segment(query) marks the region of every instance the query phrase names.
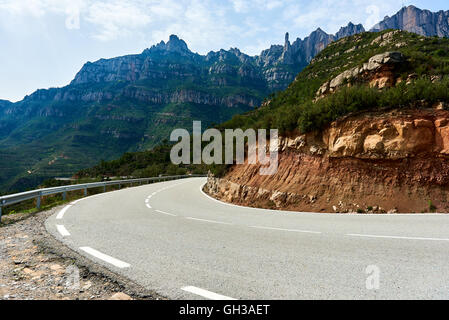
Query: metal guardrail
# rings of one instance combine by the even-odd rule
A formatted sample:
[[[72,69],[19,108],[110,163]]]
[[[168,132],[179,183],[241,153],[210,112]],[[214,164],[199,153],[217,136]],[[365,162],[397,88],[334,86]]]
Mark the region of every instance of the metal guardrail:
[[[36,207],[40,210],[42,197],[62,193],[63,195],[63,200],[66,200],[67,192],[79,190],[84,190],[84,195],[87,196],[87,189],[103,187],[103,192],[106,192],[106,187],[109,186],[118,185],[120,190],[122,184],[123,185],[131,184],[130,185],[136,184],[140,185],[155,182],[175,180],[193,177],[206,177],[206,175],[184,175],[180,176],[166,176],[138,179],[118,180],[90,183],[64,186],[58,187],[39,189],[0,197],[0,221],[1,223],[2,212],[2,208],[10,205],[33,199],[37,199],[37,203]]]

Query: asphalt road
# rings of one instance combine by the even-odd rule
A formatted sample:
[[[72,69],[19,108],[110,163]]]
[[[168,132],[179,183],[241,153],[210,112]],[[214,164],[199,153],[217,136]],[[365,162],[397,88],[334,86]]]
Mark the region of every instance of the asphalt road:
[[[47,220],[46,227],[58,239],[90,259],[171,299],[445,299],[449,299],[449,215],[351,215],[283,212],[240,207],[222,203],[207,196],[200,190],[205,178],[193,178],[143,186],[102,194],[75,202]]]

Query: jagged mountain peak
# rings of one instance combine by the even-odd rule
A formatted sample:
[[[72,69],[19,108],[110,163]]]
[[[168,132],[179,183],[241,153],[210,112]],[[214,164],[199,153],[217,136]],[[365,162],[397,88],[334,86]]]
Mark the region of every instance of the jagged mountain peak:
[[[187,53],[191,53],[185,41],[181,39],[176,35],[172,34],[169,38],[169,40],[166,44],[163,40],[159,44],[152,46],[148,51],[148,49],[144,51],[144,53],[148,53],[152,51],[158,51],[175,52],[183,54]]]
[[[311,33],[312,34],[326,34],[327,36],[327,33],[319,27],[316,29],[316,30]]]
[[[185,41],[179,38],[178,36],[174,35],[170,35],[169,40],[166,45],[166,49],[169,51],[174,51],[181,52],[190,51]]]
[[[411,5],[410,6],[404,7],[391,17],[387,16],[370,30],[374,32],[389,29],[396,29],[403,30],[419,34],[425,36],[430,36],[449,37],[449,11],[445,11],[441,10],[437,12],[432,12],[428,10],[423,10]]]
[[[360,33],[365,32],[365,29],[363,25],[361,24],[357,24],[357,25],[351,22],[350,21],[346,27],[341,27],[340,29],[335,35],[336,40],[349,36]]]

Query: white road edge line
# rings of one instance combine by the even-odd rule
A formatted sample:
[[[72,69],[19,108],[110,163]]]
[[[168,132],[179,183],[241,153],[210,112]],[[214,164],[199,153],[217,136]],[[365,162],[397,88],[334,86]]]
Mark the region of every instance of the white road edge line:
[[[167,215],[177,217],[177,215],[166,212],[159,210],[155,210],[156,212]]]
[[[97,194],[89,196],[87,196],[83,198],[81,198],[70,203],[70,205],[74,205],[78,203],[79,202],[90,199],[98,197],[111,193],[121,191],[119,190],[115,190],[117,191],[112,191],[104,193]]]
[[[270,210],[271,209],[258,208],[250,207],[238,205],[233,204],[218,200],[212,197],[203,191],[204,186],[208,183],[206,182],[200,186],[200,192],[205,196],[211,200],[216,202],[222,205],[224,205],[241,208],[248,209],[258,210],[263,211],[268,211],[272,213],[276,213],[280,211]]]
[[[180,288],[184,291],[198,295],[211,300],[237,300],[237,299],[225,296],[196,287],[192,286],[188,286],[186,287]]]
[[[250,226],[250,228],[262,229],[280,231],[294,232],[303,233],[321,234],[322,234],[322,232],[305,230],[291,229],[276,228],[272,227],[254,226]]]
[[[65,229],[64,225],[56,225],[56,227],[58,231],[61,235],[61,236],[65,237],[70,236],[70,234],[66,228]]]
[[[58,214],[56,218],[56,219],[60,220],[63,219],[64,215],[68,209],[72,207],[72,205],[68,205],[62,209]]]
[[[216,221],[212,220],[203,219],[190,217],[186,217],[186,219],[198,221],[211,223],[222,224],[228,225],[232,225],[232,223]]]
[[[119,268],[129,268],[130,264],[127,263],[107,255],[89,247],[80,247],[80,251],[81,250],[97,258],[115,266]]]
[[[449,241],[449,239],[441,238],[434,238],[416,237],[396,236],[373,235],[360,234],[346,234],[346,236],[359,237],[378,238],[386,238],[395,239],[412,240],[416,240],[435,241]]]

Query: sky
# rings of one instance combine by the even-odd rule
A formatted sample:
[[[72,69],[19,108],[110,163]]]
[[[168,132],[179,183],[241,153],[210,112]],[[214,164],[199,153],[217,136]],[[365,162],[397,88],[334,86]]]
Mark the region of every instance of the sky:
[[[326,0],[322,1],[306,0],[29,0],[0,0],[0,99],[16,101],[40,88],[60,87],[68,84],[86,62],[129,54],[139,53],[162,40],[167,41],[170,34],[176,34],[186,42],[191,50],[200,54],[235,47],[250,55],[256,55],[273,44],[283,44],[285,32],[289,32],[291,42],[298,37],[303,38],[319,27],[329,33],[334,33],[349,22],[361,23],[368,29],[388,15],[393,15],[404,5],[412,4],[420,8],[434,11],[449,10],[448,0],[415,1],[395,0]]]

